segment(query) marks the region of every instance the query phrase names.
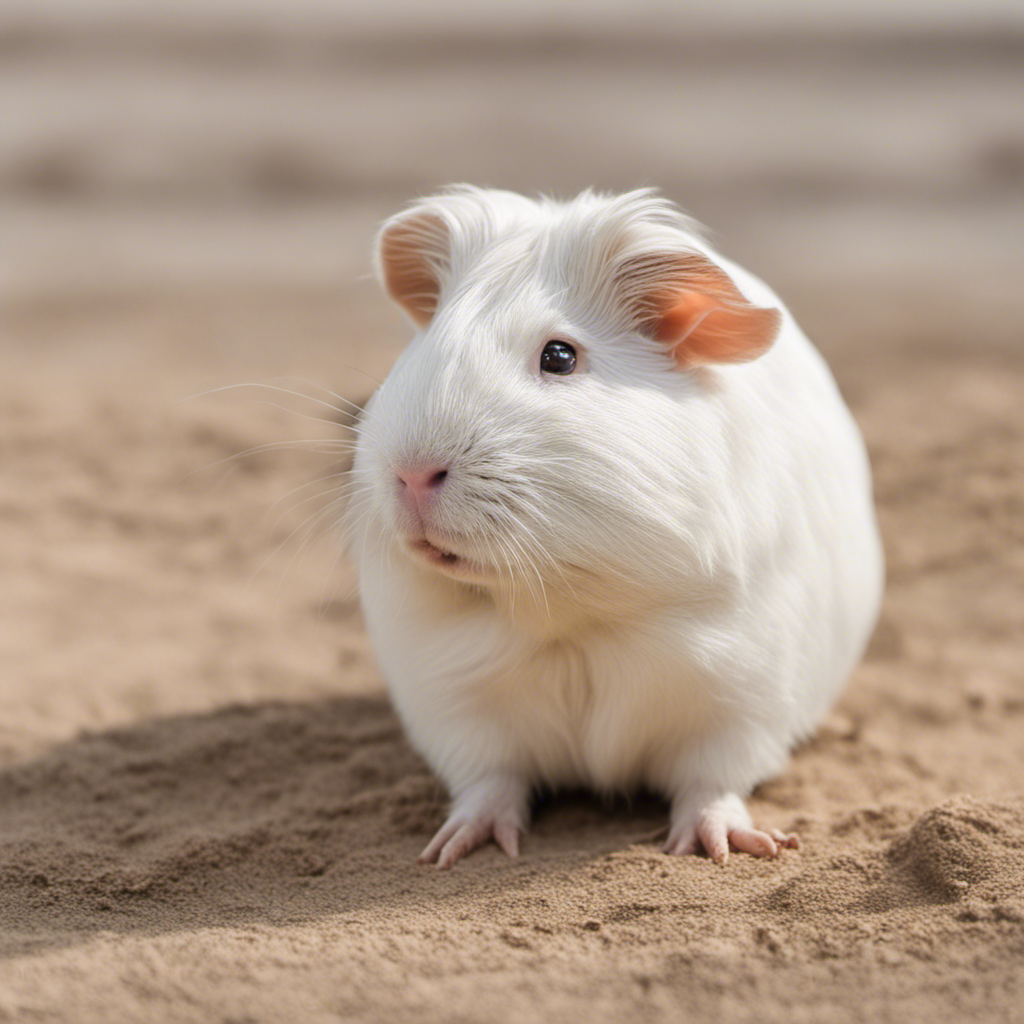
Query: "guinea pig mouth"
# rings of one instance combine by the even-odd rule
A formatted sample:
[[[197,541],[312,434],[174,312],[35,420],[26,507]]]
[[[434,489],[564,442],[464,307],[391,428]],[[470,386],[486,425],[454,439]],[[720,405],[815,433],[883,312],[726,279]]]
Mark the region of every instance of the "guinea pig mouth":
[[[459,561],[460,556],[451,552],[445,550],[433,544],[428,540],[424,538],[419,540],[412,542],[411,547],[415,550],[422,553],[432,561],[445,565],[453,565]]]
[[[467,575],[474,576],[489,575],[486,567],[440,547],[425,538],[408,541],[408,546],[410,550],[436,567],[451,574],[460,576]]]

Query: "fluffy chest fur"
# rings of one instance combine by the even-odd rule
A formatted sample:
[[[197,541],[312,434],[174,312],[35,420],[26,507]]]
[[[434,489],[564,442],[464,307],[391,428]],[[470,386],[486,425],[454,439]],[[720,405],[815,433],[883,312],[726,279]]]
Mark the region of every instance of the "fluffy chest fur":
[[[662,785],[682,744],[712,725],[718,707],[699,668],[681,657],[654,654],[649,640],[622,627],[594,631],[576,639],[547,641],[535,647],[524,642],[522,659],[485,680],[469,678],[454,699],[485,717],[500,720],[506,727],[510,754],[527,779],[547,785],[582,785],[601,790],[627,790],[642,784]]]
[[[598,623],[574,629],[571,637],[544,638],[522,628],[500,607],[484,597],[460,598],[439,591],[415,569],[392,569],[386,574],[371,568],[364,577],[364,603],[371,632],[396,705],[414,742],[443,777],[453,781],[473,778],[492,759],[511,766],[532,785],[585,786],[601,790],[628,790],[641,785],[670,789],[682,749],[697,749],[701,738],[729,720],[739,702],[764,719],[791,717],[784,693],[786,679],[772,675],[755,648],[758,641],[731,619],[714,623],[685,608],[664,609],[638,620]]]

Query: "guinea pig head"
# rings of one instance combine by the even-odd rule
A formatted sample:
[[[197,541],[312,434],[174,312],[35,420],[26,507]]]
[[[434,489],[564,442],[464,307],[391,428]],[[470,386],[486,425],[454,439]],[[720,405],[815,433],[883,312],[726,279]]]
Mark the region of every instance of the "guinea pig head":
[[[354,546],[369,536],[421,570],[552,609],[556,595],[579,611],[651,600],[667,587],[678,597],[680,574],[692,576],[694,589],[729,542],[719,515],[724,440],[708,407],[708,368],[754,359],[769,349],[782,321],[779,311],[753,304],[714,260],[682,214],[647,190],[609,198],[588,192],[565,204],[461,186],[420,202],[385,223],[378,240],[378,270],[383,286],[418,328],[415,337],[368,406],[360,428],[352,506]]]

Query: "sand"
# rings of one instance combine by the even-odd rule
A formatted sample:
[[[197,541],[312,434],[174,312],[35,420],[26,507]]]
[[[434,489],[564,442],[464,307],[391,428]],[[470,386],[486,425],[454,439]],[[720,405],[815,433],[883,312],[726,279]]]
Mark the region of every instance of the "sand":
[[[4,471],[0,516],[4,658],[0,855],[3,917],[0,1020],[473,1020],[676,1019],[683,1014],[727,1020],[1020,1020],[1024,927],[1024,691],[1020,648],[1024,615],[1024,367],[1010,359],[934,357],[922,368],[875,350],[869,370],[848,365],[854,407],[869,439],[889,560],[888,600],[870,653],[826,726],[752,802],[759,820],[800,833],[803,848],[767,863],[735,855],[723,870],[703,858],[667,859],[654,841],[666,809],[653,799],[607,806],[579,794],[545,802],[517,862],[488,847],[447,873],[412,863],[444,812],[444,795],[405,740],[381,690],[346,570],[328,528],[301,549],[307,516],[331,497],[296,506],[332,481],[274,500],[339,468],[339,454],[293,449],[230,457],[272,440],[340,436],[339,430],[254,401],[267,395],[315,416],[316,404],[252,388],[180,402],[152,401],[136,378],[69,381],[6,386],[3,402]],[[85,324],[129,339],[151,333],[159,311],[209,337],[247,297],[181,297],[18,310],[16,329],[56,347]],[[356,298],[252,295],[246,303],[267,333],[287,318],[302,338],[321,317],[352,318]],[[342,373],[328,383],[359,400],[366,386]]]
[[[799,833],[803,845],[771,861],[664,857],[656,843],[667,809],[651,796],[607,805],[580,793],[545,800],[516,861],[489,845],[447,873],[413,861],[444,815],[445,794],[404,739],[366,642],[350,570],[339,556],[329,502],[346,454],[328,441],[344,437],[324,387],[359,403],[399,353],[407,332],[362,274],[373,218],[441,179],[485,175],[492,137],[469,118],[430,167],[372,190],[315,153],[324,193],[199,202],[201,186],[220,196],[221,150],[205,165],[153,163],[167,179],[148,199],[105,178],[102,145],[83,135],[80,174],[61,192],[0,173],[0,203],[26,231],[25,259],[2,296],[0,426],[0,1021],[120,1022],[523,1021],[911,1022],[1024,1021],[1024,312],[1018,283],[1019,165],[943,162],[963,138],[952,128],[888,178],[854,162],[822,192],[805,186],[817,135],[802,121],[797,166],[775,139],[754,145],[745,174],[716,178],[710,145],[692,192],[702,217],[720,209],[735,252],[777,284],[826,353],[868,439],[889,566],[886,602],[870,651],[826,724],[751,801],[758,821]],[[1001,96],[1007,48],[982,64],[939,45],[935,61],[868,52],[863,66],[896,71],[921,94]],[[544,51],[532,64],[507,55],[480,76],[484,98],[575,60],[577,99],[586,93],[585,56]],[[515,128],[528,143],[501,183],[528,188],[542,180],[535,108]],[[601,139],[592,133],[573,163],[562,149],[556,187],[585,183]],[[429,96],[450,90],[451,45],[420,61]],[[377,72],[301,67],[298,106],[336,77]],[[677,199],[688,200],[667,148],[644,163]],[[862,133],[878,98],[856,85],[846,115]],[[130,75],[175,58],[143,48]],[[198,393],[246,380],[287,388]],[[1001,107],[979,102],[992,145]],[[76,263],[68,255],[84,237],[105,240]],[[228,52],[225,65],[245,77],[263,72]],[[717,73],[735,84],[745,73],[727,60]],[[774,68],[768,87],[785,91],[787,72]],[[877,251],[848,241],[886,238]]]

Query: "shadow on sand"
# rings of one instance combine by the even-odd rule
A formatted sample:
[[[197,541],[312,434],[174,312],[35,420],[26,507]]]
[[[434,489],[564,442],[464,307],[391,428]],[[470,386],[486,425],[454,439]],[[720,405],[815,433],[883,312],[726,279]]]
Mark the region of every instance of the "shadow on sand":
[[[448,873],[414,865],[415,856],[443,819],[446,793],[405,740],[397,717],[382,697],[343,697],[307,703],[270,702],[147,721],[117,730],[83,735],[0,774],[0,956],[75,942],[99,931],[150,933],[245,923],[289,924],[381,904],[396,912],[405,900],[480,885],[479,873],[525,879],[553,861],[577,864],[584,850],[604,852],[652,837],[665,820],[665,804],[653,798],[604,802],[578,794],[539,801],[527,857],[510,863],[491,845]]]

